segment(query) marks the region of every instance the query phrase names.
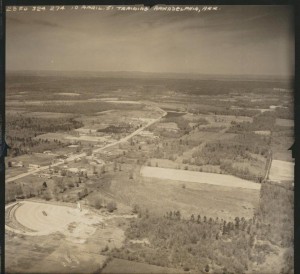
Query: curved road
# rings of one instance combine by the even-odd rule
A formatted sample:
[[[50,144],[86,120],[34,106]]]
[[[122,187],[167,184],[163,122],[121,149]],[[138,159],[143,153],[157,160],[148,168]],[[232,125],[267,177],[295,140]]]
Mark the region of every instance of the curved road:
[[[157,122],[165,116],[168,113],[156,106],[155,107],[161,112],[163,112],[162,116],[149,122],[149,123],[142,127],[138,129],[129,135],[113,143],[108,144],[103,147],[98,148],[92,151],[94,152],[92,153],[96,153],[105,149],[116,145],[127,141],[144,130],[149,127],[153,124]],[[49,165],[37,168],[37,169],[26,172],[10,178],[6,179],[7,184],[8,183],[27,176],[33,174],[37,173],[44,170],[48,169],[51,167],[53,167],[61,165],[65,163],[65,161],[70,162],[75,160],[76,159],[87,156],[86,155],[86,153],[80,153],[82,154],[77,154],[72,156],[68,158],[63,162],[59,162]]]

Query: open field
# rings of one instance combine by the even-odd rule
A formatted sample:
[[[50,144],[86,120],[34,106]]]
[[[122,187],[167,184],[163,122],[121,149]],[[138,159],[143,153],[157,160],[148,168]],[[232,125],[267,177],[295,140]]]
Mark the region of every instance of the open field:
[[[182,216],[189,218],[191,214],[198,214],[222,218],[232,220],[237,216],[249,217],[253,216],[254,208],[258,205],[259,197],[259,190],[254,189],[238,188],[229,187],[210,184],[203,184],[195,182],[185,182],[178,180],[173,180],[144,177],[136,177],[134,180],[126,179],[125,172],[120,172],[113,179],[110,188],[110,192],[117,201],[131,205],[137,204],[142,208],[147,209],[152,213],[162,216],[167,212],[171,210],[180,210]]]
[[[81,212],[79,209],[75,208],[57,205],[45,203],[31,202],[27,201],[25,202],[20,202],[7,206],[5,209],[13,213],[11,217],[14,222],[18,224],[19,223],[21,227],[25,227],[32,231],[29,232],[20,230],[11,227],[7,225],[6,229],[11,230],[17,233],[22,233],[33,236],[46,235],[57,232],[60,232],[66,235],[71,235],[74,237],[87,237],[95,232],[94,224],[100,224],[103,220],[100,216],[96,216],[84,208]]]
[[[45,133],[47,134],[40,135],[35,138],[39,139],[43,139],[54,140],[54,139],[59,140],[63,142],[70,143],[68,142],[77,141],[96,142],[101,142],[114,141],[110,138],[111,139],[107,139],[106,137],[99,136],[95,136],[87,135],[83,134],[79,136],[76,136],[64,133]]]
[[[260,184],[254,183],[250,181],[245,180],[229,175],[200,172],[184,170],[179,170],[166,168],[152,167],[148,167],[144,166],[141,170],[141,175],[145,177],[157,178],[159,179],[176,180],[186,182],[195,182],[203,184],[209,184],[228,187],[242,188],[258,190],[260,189]]]
[[[5,178],[8,179],[11,177],[14,177],[24,173],[27,172],[28,169],[24,167],[12,167],[6,170],[10,170],[8,171],[10,172],[6,173]]]
[[[294,164],[295,163],[286,161],[278,160],[273,160],[271,166],[270,172],[269,175],[269,179],[272,181],[278,182],[287,181],[294,181]]]
[[[93,273],[101,269],[107,258],[100,252],[105,248],[117,248],[121,247],[124,237],[124,228],[122,227],[127,220],[122,217],[125,215],[113,215],[98,212],[85,208],[81,211],[70,204],[35,202],[29,200],[11,204],[6,207],[6,261],[7,273],[19,271],[27,273],[44,273],[45,269],[49,269],[51,273]],[[17,251],[15,250],[21,246],[21,250]]]
[[[282,126],[293,127],[294,125],[294,120],[288,119],[283,119],[277,118],[276,121],[276,125]]]
[[[273,134],[272,142],[271,144],[273,155],[273,159],[284,161],[292,162],[293,161],[292,154],[292,150],[290,150],[294,142],[294,132],[289,130],[284,131]]]
[[[14,156],[14,161],[19,162],[19,163],[22,162],[24,166],[24,167],[28,168],[29,164],[34,164],[42,166],[45,165],[49,165],[54,158],[54,155],[41,153],[34,153],[31,155],[23,155],[15,157]],[[19,169],[17,168],[11,168],[14,169]]]

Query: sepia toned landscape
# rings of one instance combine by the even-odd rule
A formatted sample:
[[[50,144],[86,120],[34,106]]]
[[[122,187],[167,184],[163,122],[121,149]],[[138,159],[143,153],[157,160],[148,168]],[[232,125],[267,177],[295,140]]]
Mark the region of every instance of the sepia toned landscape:
[[[7,273],[273,273],[293,273],[294,247],[294,160],[290,149],[294,142],[293,79],[286,76],[239,75],[153,72],[123,71],[97,71],[41,70],[17,69],[8,71],[6,81],[6,141],[10,148],[6,159],[5,228],[5,265]]]
[[[271,260],[277,256],[283,260],[292,244],[293,162],[289,149],[293,142],[292,90],[285,82],[241,81],[224,81],[218,91],[219,81],[209,81],[210,88],[216,85],[214,97],[197,90],[203,85],[207,85],[207,80],[193,80],[194,85],[186,91],[190,81],[169,79],[166,85],[162,79],[99,78],[16,75],[9,76],[7,98],[7,140],[11,148],[7,159],[6,202],[7,247],[6,254],[8,270],[34,273],[43,270],[57,258],[61,257],[56,266],[59,272],[82,271],[87,268],[92,272],[103,268],[103,273],[114,273],[115,267],[143,269],[143,265],[155,272],[183,272],[187,269],[201,271],[206,264],[216,272],[225,267],[230,272],[250,270],[257,265],[268,268]],[[56,86],[66,86],[67,95],[55,95],[47,90]],[[228,258],[238,250],[236,262]],[[80,85],[85,86],[84,92],[79,93]],[[23,85],[31,92],[24,93]],[[82,208],[81,212],[77,207],[78,201]],[[21,253],[14,253],[17,247]],[[247,89],[241,89],[247,83]]]

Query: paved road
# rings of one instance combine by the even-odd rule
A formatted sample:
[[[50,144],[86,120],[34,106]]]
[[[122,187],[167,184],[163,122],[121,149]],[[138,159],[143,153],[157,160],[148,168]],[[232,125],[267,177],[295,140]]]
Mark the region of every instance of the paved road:
[[[119,144],[127,141],[131,138],[135,136],[153,124],[157,122],[165,116],[168,113],[159,108],[160,107],[154,106],[161,112],[163,112],[162,116],[149,122],[149,123],[142,127],[138,129],[129,135],[115,142],[106,145],[97,149],[93,150],[93,153],[96,153],[108,148]],[[37,173],[41,171],[49,169],[51,167],[53,167],[61,165],[65,163],[65,161],[67,162],[71,162],[78,158],[85,157],[87,153],[80,153],[82,154],[77,154],[72,156],[68,158],[63,162],[59,162],[49,165],[38,168],[18,175],[10,178],[6,179],[7,184],[8,183],[27,176],[33,174]]]

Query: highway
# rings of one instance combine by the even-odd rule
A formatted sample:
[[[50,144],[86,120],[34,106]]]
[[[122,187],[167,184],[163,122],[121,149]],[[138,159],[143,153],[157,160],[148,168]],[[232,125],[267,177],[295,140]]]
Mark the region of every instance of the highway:
[[[69,157],[62,162],[58,162],[50,165],[40,167],[30,171],[18,175],[7,179],[6,180],[7,183],[23,178],[29,175],[37,173],[41,171],[49,169],[49,168],[65,164],[65,162],[71,162],[79,158],[81,158],[87,156],[86,153],[80,153],[82,154],[77,154]],[[121,143],[123,143],[129,140],[153,124],[157,122],[164,117],[167,113],[161,109],[156,106],[155,107],[161,112],[163,112],[162,116],[156,119],[154,119],[145,125],[141,127],[129,135],[115,142],[106,145],[97,149],[93,150],[93,154],[104,150],[110,147],[112,147]]]

